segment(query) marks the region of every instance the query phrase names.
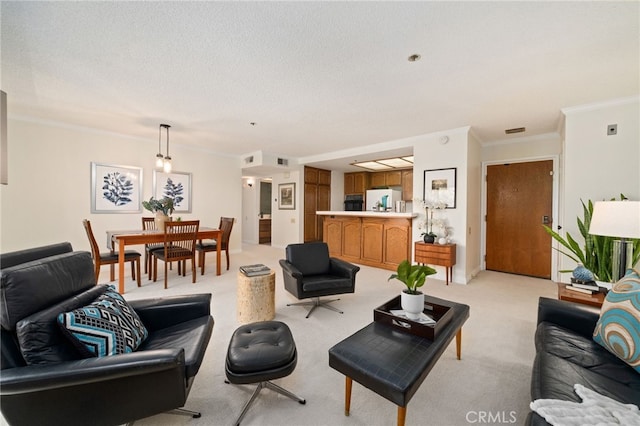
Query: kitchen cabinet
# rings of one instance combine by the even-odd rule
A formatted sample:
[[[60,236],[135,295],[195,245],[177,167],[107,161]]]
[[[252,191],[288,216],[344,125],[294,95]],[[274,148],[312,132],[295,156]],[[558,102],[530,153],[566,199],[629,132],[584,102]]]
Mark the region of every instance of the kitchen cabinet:
[[[321,212],[323,216],[323,237],[329,248],[330,255],[351,262],[395,271],[397,267],[403,260],[411,258],[411,243],[412,221],[413,214],[400,214],[364,212],[360,214],[353,212]]]
[[[322,219],[316,215],[316,211],[321,210],[328,210],[330,206],[331,176],[331,171],[305,166],[304,171],[304,221],[303,225],[304,233],[304,242],[319,241],[323,241],[323,230]]]
[[[406,201],[413,201],[413,169],[401,170],[402,192],[402,199]]]
[[[352,173],[344,173],[344,194],[347,195],[360,194],[364,196],[366,191],[369,186],[369,172],[354,172]]]
[[[390,170],[392,171],[376,172],[370,173],[371,177],[370,186],[373,188],[381,186],[402,186],[402,170]]]

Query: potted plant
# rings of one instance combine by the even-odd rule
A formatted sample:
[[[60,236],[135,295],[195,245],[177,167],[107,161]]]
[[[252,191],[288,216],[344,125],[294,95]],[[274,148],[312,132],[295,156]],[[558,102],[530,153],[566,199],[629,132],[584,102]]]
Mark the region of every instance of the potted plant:
[[[581,200],[583,208],[583,219],[577,217],[577,222],[578,228],[584,240],[584,247],[580,247],[579,243],[568,233],[566,233],[566,239],[556,232],[552,230],[549,226],[543,225],[546,232],[554,239],[560,243],[563,247],[556,249],[561,253],[578,263],[578,269],[581,265],[593,274],[596,280],[604,282],[612,282],[616,280],[612,275],[612,263],[613,241],[618,238],[604,236],[590,235],[589,231],[593,209],[593,204],[590,199],[586,204]],[[640,259],[640,239],[633,240],[633,247],[632,264],[635,265]],[[561,270],[560,273],[565,273],[572,272],[572,270]],[[626,200],[625,196],[621,194],[621,200]]]
[[[417,289],[423,286],[426,280],[427,276],[438,273],[435,269],[426,265],[411,265],[408,260],[404,260],[397,266],[397,273],[391,275],[388,280],[396,279],[404,283],[406,287],[401,294],[401,306],[409,319],[418,319],[424,308],[424,294]]]
[[[151,212],[156,214],[155,218],[156,228],[160,230],[164,231],[164,223],[169,220],[170,220],[169,216],[173,213],[174,209],[174,204],[173,199],[165,196],[162,200],[158,200],[152,197],[147,201],[143,201],[142,204],[145,209]]]

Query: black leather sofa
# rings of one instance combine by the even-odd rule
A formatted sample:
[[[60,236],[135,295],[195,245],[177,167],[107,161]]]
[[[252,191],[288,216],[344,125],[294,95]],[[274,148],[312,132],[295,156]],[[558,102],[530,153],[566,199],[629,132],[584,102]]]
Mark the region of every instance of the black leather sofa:
[[[1,340],[0,407],[4,417],[10,425],[116,425],[179,408],[184,405],[209,343],[214,323],[210,311],[210,294],[169,297],[128,302],[148,330],[148,337],[134,353],[84,359],[63,334],[56,323],[56,314],[85,305],[107,290],[109,286],[96,286],[92,260],[89,252],[69,252],[70,245],[52,250],[50,246],[0,256],[0,261],[12,260],[9,267],[0,270],[0,310]],[[33,335],[17,335],[29,327],[36,329]],[[38,347],[36,355],[45,359],[35,363],[30,357]],[[46,361],[49,354],[57,360]],[[28,260],[18,264],[16,259]]]
[[[620,402],[640,405],[640,375],[631,367],[593,340],[592,335],[599,317],[599,311],[594,308],[570,302],[540,297],[538,311],[537,328],[535,336],[536,355],[532,371],[531,390],[532,400],[543,399],[556,399],[580,403],[581,399],[574,391],[574,384],[580,384],[601,394],[612,398]],[[548,425],[543,417],[532,411],[528,416],[526,425]]]

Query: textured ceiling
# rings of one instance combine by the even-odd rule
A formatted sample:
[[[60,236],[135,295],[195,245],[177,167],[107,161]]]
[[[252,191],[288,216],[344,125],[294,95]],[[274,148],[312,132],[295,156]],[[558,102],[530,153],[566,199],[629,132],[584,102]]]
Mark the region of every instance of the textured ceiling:
[[[153,2],[1,2],[1,88],[9,94],[9,110],[12,115],[59,121],[157,141],[158,123],[170,123],[172,143],[188,145],[235,156],[259,150],[293,158],[306,157],[470,125],[483,143],[507,139],[504,129],[525,126],[528,136],[558,131],[561,108],[639,95],[640,31],[640,2]],[[422,60],[409,63],[407,57],[417,52]]]

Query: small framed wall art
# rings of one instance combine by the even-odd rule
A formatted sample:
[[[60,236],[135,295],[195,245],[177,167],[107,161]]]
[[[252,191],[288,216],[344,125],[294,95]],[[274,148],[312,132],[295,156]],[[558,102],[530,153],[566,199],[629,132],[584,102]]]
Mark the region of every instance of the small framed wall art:
[[[154,170],[153,179],[153,196],[157,199],[162,199],[166,197],[173,199],[174,203],[174,211],[178,213],[192,213],[192,173],[176,172],[167,173]]]
[[[442,202],[446,204],[446,208],[455,209],[456,207],[456,180],[457,168],[447,168],[443,169],[424,170],[424,190],[423,199],[427,202]]]
[[[281,210],[295,210],[295,183],[286,183],[284,184],[279,184],[278,188],[279,192],[278,203],[278,208]]]
[[[129,166],[113,165],[91,162],[91,213],[141,213],[142,209],[141,203],[142,183],[142,168]]]

